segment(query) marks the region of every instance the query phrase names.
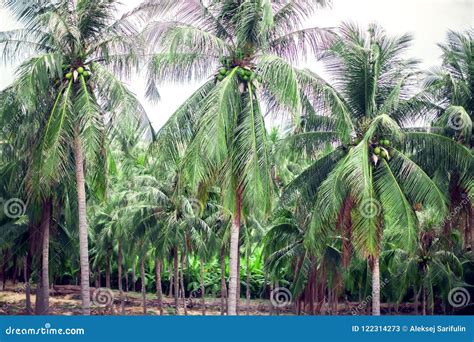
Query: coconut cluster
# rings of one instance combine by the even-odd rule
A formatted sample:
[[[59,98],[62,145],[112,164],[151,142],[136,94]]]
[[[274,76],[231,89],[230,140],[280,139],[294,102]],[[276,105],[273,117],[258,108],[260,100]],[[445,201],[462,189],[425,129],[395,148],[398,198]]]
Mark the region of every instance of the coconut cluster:
[[[238,66],[236,71],[240,81],[245,83],[253,81],[257,78],[257,81],[261,82],[261,77],[257,76],[257,74],[249,68],[245,67],[242,67]],[[222,66],[218,71],[216,78],[217,81],[223,81],[232,71],[235,67],[226,67]]]
[[[384,158],[382,159],[389,160],[390,158],[390,147],[391,143],[390,140],[386,139],[382,138],[384,139],[381,139],[376,143],[372,145],[372,153],[373,151],[372,159],[373,159],[375,166],[378,162],[379,158]]]
[[[75,69],[71,68],[70,71],[65,74],[65,79],[70,80],[74,78],[75,81],[79,75],[86,77],[89,77],[91,73],[90,72],[89,70],[86,70],[84,66],[80,66]]]

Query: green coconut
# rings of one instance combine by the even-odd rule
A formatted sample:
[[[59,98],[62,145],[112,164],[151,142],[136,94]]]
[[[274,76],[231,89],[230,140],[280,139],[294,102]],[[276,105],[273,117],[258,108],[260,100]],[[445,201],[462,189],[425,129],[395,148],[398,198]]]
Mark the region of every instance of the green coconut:
[[[217,77],[218,81],[223,81],[225,78],[225,76],[221,74],[220,73]]]
[[[83,67],[79,67],[78,66],[77,71],[79,74],[83,74],[84,72],[84,68]]]
[[[374,149],[374,153],[377,155],[378,155],[382,152],[381,151],[380,147],[375,147]]]
[[[84,77],[86,77],[90,76],[90,73],[88,71],[84,71],[83,74]]]
[[[223,67],[222,66],[219,70],[219,73],[222,75],[226,75],[227,71],[227,69]]]
[[[388,157],[388,155],[386,151],[382,150],[381,152],[381,156],[385,159],[389,158]]]
[[[72,72],[71,74],[70,72],[66,74],[65,77],[65,78],[69,80],[72,79]]]

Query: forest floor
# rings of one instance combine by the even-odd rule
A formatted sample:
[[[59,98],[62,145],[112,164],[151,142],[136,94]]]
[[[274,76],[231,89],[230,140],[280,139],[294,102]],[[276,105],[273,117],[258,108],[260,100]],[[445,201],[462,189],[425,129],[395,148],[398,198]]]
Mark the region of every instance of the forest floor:
[[[80,286],[55,286],[50,291],[50,302],[49,315],[81,315],[81,309]],[[26,298],[23,284],[7,284],[4,290],[0,292],[0,315],[26,315]],[[274,309],[269,300],[252,299],[247,310],[246,301],[243,297],[240,302],[240,315],[295,315],[294,305],[289,304],[286,308]],[[92,298],[91,315],[121,315],[121,304],[119,291],[113,289],[110,293],[112,297],[106,298],[108,306],[95,305],[94,298]],[[124,292],[124,315],[143,315],[143,304],[141,292]],[[221,298],[206,297],[206,315],[221,315]],[[186,303],[187,315],[202,315],[201,298],[187,298]],[[156,295],[147,292],[147,315],[160,315],[158,301]],[[359,303],[343,302],[338,305],[337,315],[351,315]],[[173,297],[163,296],[163,315],[176,315]],[[402,305],[397,313],[389,311],[389,308],[382,305],[383,314],[391,314],[402,315],[413,314],[413,308],[408,304]],[[323,308],[319,314],[324,315],[336,314],[333,306],[333,311]],[[179,298],[179,314],[184,315],[183,298]],[[35,300],[34,287],[31,296],[31,301],[34,311]],[[368,314],[364,308],[355,312],[360,315]],[[95,289],[91,287],[91,298]]]

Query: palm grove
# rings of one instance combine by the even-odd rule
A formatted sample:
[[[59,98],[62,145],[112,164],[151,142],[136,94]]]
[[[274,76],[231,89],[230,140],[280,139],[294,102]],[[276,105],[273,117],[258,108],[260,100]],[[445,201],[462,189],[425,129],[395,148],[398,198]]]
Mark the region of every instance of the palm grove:
[[[0,93],[0,195],[4,209],[0,214],[1,289],[20,281],[26,284],[25,313],[50,314],[50,294],[55,285],[80,284],[81,313],[91,314],[91,297],[100,286],[113,290],[121,313],[126,313],[128,294],[141,289],[143,313],[153,309],[159,313],[186,314],[192,297],[204,315],[212,300],[216,298],[221,314],[249,313],[252,299],[268,299],[277,289],[288,289],[294,301],[284,311],[300,314],[374,313],[398,311],[401,304],[410,304],[415,313],[454,312],[448,299],[451,289],[473,284],[472,142],[474,46],[472,30],[448,33],[446,42],[441,44],[442,65],[430,71],[420,70],[417,61],[405,57],[412,40],[410,35],[392,36],[375,24],[365,28],[347,23],[331,30],[305,25],[317,9],[331,4],[325,1],[235,0],[146,1],[121,17],[116,0],[16,1],[3,2],[23,28],[0,33],[0,46],[4,63],[19,63],[13,83]],[[154,131],[142,106],[124,82],[135,72],[144,75],[149,101],[160,101],[160,89],[170,83],[202,82],[200,88],[183,103],[159,131]],[[296,65],[303,60],[321,61],[329,76],[325,78]],[[265,118],[279,119],[286,124],[270,129]],[[280,309],[269,304],[271,313]]]

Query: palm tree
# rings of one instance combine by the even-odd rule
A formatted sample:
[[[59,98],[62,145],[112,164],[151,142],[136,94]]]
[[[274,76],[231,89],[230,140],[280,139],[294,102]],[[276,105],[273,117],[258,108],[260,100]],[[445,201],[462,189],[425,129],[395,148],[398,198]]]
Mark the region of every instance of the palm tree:
[[[30,108],[39,107],[44,98],[43,94],[50,94],[55,100],[46,112],[45,124],[42,129],[41,140],[36,151],[34,167],[43,180],[57,179],[68,169],[69,153],[73,153],[76,185],[78,222],[80,242],[81,288],[83,314],[90,314],[88,235],[88,226],[86,212],[86,189],[85,160],[93,166],[87,176],[99,196],[104,192],[107,158],[106,142],[108,130],[117,116],[135,115],[140,119],[145,113],[134,96],[114,74],[127,75],[137,64],[140,47],[134,28],[127,15],[118,20],[114,18],[116,11],[116,1],[69,0],[46,3],[42,1],[21,2],[15,1],[4,1],[6,6],[25,28],[1,33],[0,42],[4,58],[13,61],[26,55],[34,56],[24,60],[20,68],[20,78],[15,87],[17,99]]]
[[[270,210],[271,186],[267,142],[262,102],[266,103],[272,114],[290,113],[297,118],[301,112],[300,85],[293,63],[309,54],[314,54],[327,36],[327,32],[318,28],[302,29],[302,24],[318,7],[327,4],[324,0],[310,1],[242,0],[230,0],[205,2],[180,0],[182,1],[147,1],[143,6],[163,16],[169,15],[173,20],[161,20],[150,25],[146,31],[150,42],[157,44],[158,51],[151,60],[149,72],[148,94],[157,95],[155,85],[162,80],[187,82],[191,79],[207,79],[203,86],[186,101],[170,120],[169,124],[178,123],[180,138],[191,142],[184,161],[187,176],[194,188],[209,186],[214,178],[222,189],[224,207],[233,214],[230,238],[230,276],[228,296],[228,315],[236,315],[239,280],[239,233],[242,221],[249,210],[266,212]]]
[[[472,71],[474,67],[472,56],[474,52],[474,31],[472,29],[462,32],[448,31],[446,43],[439,45],[442,50],[442,66],[429,71],[424,83],[424,89],[419,95],[413,109],[432,119],[434,128],[470,148],[474,146],[473,124],[474,116],[474,85],[472,81]],[[457,218],[447,221],[445,227],[445,234],[449,234],[449,231],[459,223],[463,222],[464,244],[466,250],[471,247],[474,240],[470,227],[474,225],[474,214],[472,210],[472,202],[469,197],[469,189],[472,185],[472,177],[465,177],[457,170],[450,170],[448,183],[451,215],[458,207],[462,209],[460,215],[455,214]]]
[[[366,33],[353,24],[343,24],[339,30],[339,37],[323,56],[331,77],[330,84],[308,70],[299,74],[308,86],[302,98],[308,120],[308,131],[294,134],[288,138],[295,148],[306,152],[310,157],[325,142],[329,141],[335,147],[331,152],[316,160],[286,187],[286,199],[293,195],[314,208],[312,221],[306,236],[306,243],[320,259],[328,241],[337,231],[343,240],[350,243],[343,252],[343,259],[350,257],[352,248],[368,261],[372,272],[372,311],[374,315],[380,315],[380,270],[379,259],[384,230],[396,231],[408,250],[412,249],[416,241],[416,218],[413,207],[416,203],[435,208],[444,214],[446,208],[446,198],[432,178],[420,167],[429,165],[428,160],[438,160],[440,165],[457,165],[466,172],[472,159],[470,151],[451,140],[436,134],[412,130],[406,127],[408,120],[404,104],[409,99],[413,78],[416,74],[415,61],[402,58],[403,54],[409,46],[411,39],[408,35],[394,38],[387,36],[379,26],[371,25]]]

